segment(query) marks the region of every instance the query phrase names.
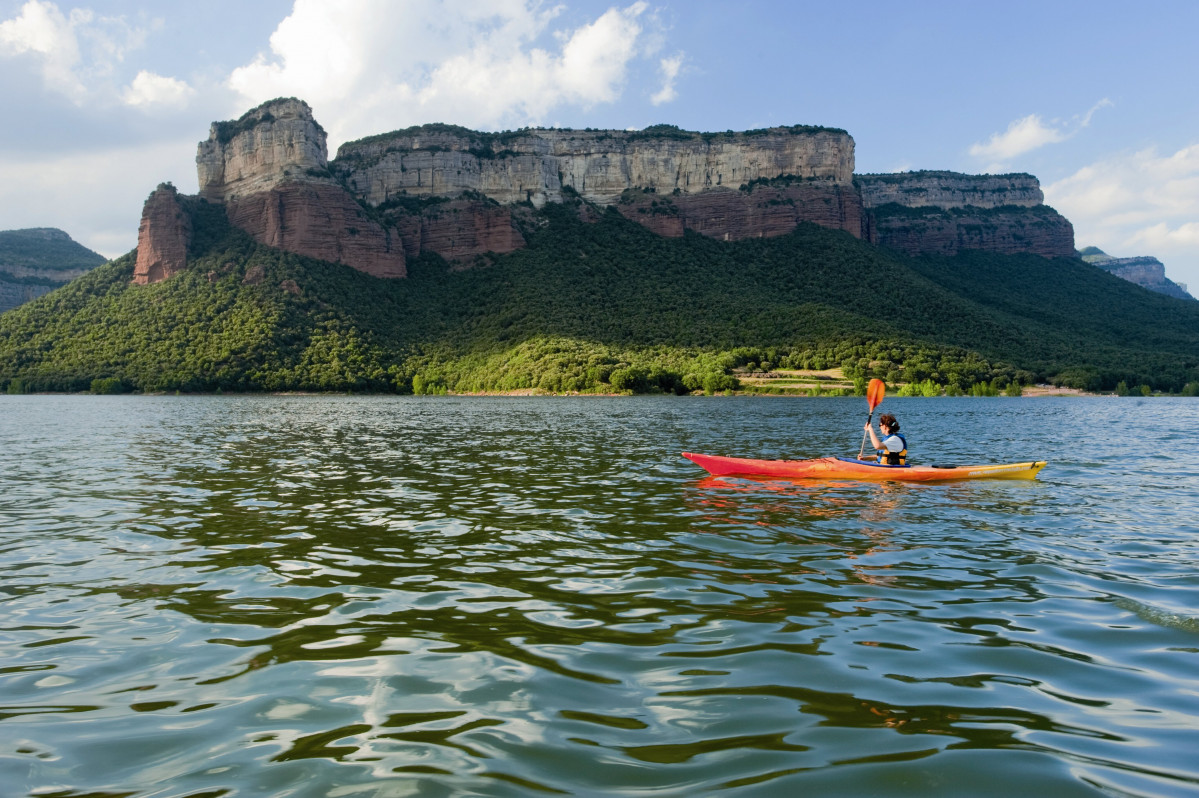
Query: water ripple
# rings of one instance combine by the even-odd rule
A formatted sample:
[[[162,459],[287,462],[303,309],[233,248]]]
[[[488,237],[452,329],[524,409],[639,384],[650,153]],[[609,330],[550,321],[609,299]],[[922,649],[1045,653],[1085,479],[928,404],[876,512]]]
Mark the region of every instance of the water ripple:
[[[1008,795],[1022,790],[1070,795],[1174,795],[1199,791],[1199,769],[1191,764],[1198,713],[1199,546],[1193,485],[1199,466],[1178,431],[1196,428],[1199,406],[1182,400],[892,400],[921,460],[1051,460],[1038,482],[906,485],[707,478],[676,454],[684,450],[767,456],[819,456],[853,448],[861,400],[509,399],[302,397],[0,397],[0,481],[0,781],[17,795],[412,795],[893,793]]]

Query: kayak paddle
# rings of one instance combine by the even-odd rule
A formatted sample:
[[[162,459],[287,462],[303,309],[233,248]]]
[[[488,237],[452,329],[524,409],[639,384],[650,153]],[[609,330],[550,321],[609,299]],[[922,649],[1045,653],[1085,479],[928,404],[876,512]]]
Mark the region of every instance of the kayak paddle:
[[[869,409],[869,413],[867,423],[870,424],[872,420],[873,412],[883,399],[885,394],[885,383],[880,379],[875,378],[870,380],[867,391],[867,397]],[[861,448],[858,457],[859,461],[863,457],[865,444],[868,432],[864,430]]]

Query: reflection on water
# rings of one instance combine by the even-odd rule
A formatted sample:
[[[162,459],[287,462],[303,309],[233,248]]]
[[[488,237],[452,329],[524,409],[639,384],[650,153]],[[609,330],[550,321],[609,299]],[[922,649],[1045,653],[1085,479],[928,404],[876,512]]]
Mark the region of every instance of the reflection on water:
[[[13,796],[700,794],[879,793],[1010,795],[1024,788],[1064,795],[1193,793],[1199,786],[1193,754],[1199,717],[1199,563],[1193,446],[1199,403],[1172,400],[887,400],[911,435],[914,460],[1052,461],[1039,481],[928,485],[709,478],[677,454],[683,450],[767,457],[839,454],[857,443],[862,400],[378,398],[320,397],[0,397],[0,781]]]

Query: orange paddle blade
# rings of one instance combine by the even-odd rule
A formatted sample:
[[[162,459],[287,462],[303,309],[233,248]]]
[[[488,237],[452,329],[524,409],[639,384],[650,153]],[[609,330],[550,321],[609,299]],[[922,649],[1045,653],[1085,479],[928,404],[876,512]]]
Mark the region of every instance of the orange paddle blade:
[[[885,383],[880,379],[875,378],[869,381],[867,392],[867,398],[870,411],[872,414],[876,407],[880,404],[885,395]]]

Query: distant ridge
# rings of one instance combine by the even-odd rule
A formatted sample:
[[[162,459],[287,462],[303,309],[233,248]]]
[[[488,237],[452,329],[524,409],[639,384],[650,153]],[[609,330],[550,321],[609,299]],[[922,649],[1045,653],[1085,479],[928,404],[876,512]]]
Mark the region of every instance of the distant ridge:
[[[46,293],[106,262],[107,258],[77,243],[64,231],[54,228],[27,228],[0,232],[0,314]]]
[[[1121,278],[1155,292],[1182,299],[1195,299],[1188,291],[1185,284],[1176,283],[1165,277],[1165,265],[1153,256],[1141,256],[1118,258],[1109,255],[1097,247],[1089,246],[1079,252],[1080,257],[1086,262],[1103,269]]]

